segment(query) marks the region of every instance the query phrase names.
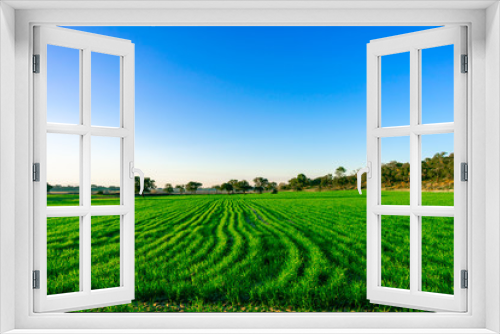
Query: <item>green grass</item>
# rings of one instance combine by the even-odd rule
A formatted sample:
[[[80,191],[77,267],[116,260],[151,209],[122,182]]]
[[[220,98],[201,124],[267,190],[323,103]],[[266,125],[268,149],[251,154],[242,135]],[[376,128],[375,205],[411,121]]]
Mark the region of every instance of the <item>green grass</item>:
[[[370,304],[366,297],[366,197],[358,195],[356,191],[335,191],[268,194],[172,196],[136,198],[136,298],[131,304],[96,309],[91,312],[325,312],[340,312],[413,311],[405,309]],[[423,221],[423,291],[453,293],[453,218],[432,218]],[[69,218],[56,218],[48,231],[49,249],[49,290],[55,293],[68,292],[78,286],[78,230]],[[406,217],[384,216],[382,220],[382,247],[383,285],[409,288],[409,227]],[[116,285],[118,232],[115,217],[97,217],[92,219],[92,253],[93,265],[92,288],[97,289]],[[422,198],[436,205],[450,205],[453,201],[453,193],[424,193]],[[406,200],[407,193],[400,191],[383,192],[384,199],[395,205]],[[110,196],[95,196],[94,201],[116,204],[117,199]],[[49,203],[66,203],[59,195],[49,195]],[[77,195],[68,195],[68,202],[78,203]],[[65,267],[59,259],[67,259]]]

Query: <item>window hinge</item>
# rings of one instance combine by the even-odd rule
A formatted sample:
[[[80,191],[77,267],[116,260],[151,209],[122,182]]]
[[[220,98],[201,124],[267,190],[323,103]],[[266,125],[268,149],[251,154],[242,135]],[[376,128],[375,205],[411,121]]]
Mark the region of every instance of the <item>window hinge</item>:
[[[34,54],[33,57],[33,73],[40,73],[40,55],[38,54]]]
[[[38,163],[34,163],[33,166],[33,181],[35,182],[39,182],[40,180],[40,164]]]
[[[33,282],[33,286],[32,284],[33,289],[40,289],[40,272],[39,270],[35,270],[34,269],[32,278]]]
[[[468,164],[466,163],[461,163],[461,181],[468,181]]]
[[[468,271],[466,270],[462,270],[461,273],[461,288],[463,289],[467,289],[468,287]]]
[[[468,55],[462,54],[461,57],[461,73],[468,73]]]

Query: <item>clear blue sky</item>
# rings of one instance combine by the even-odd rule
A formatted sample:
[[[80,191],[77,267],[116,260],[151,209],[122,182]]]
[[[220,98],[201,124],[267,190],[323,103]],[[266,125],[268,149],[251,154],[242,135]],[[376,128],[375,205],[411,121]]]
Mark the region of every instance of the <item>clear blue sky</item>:
[[[207,187],[235,178],[251,180],[258,175],[277,182],[286,181],[301,172],[312,178],[331,173],[341,164],[350,171],[363,166],[366,159],[366,45],[371,40],[421,30],[429,27],[71,27],[79,30],[127,39],[135,43],[136,63],[136,166],[157,181],[159,188],[166,183],[182,184],[192,180],[201,182]],[[423,123],[453,121],[452,46],[423,51],[422,71],[423,79]],[[70,56],[72,49],[62,52],[55,50],[49,62],[49,120],[70,122],[70,110],[77,110],[72,119],[78,120],[78,55]],[[407,125],[409,118],[409,56],[403,54],[383,57],[382,118],[383,126]],[[93,125],[117,125],[118,68],[117,57],[93,54],[92,85]],[[383,143],[383,160],[408,161],[407,138],[395,138]],[[453,135],[436,135],[439,139],[423,138],[423,157],[439,151],[453,152]],[[100,179],[94,172],[93,183],[116,184],[107,172]],[[105,159],[108,146],[101,145],[95,155]],[[50,95],[51,84],[58,93]]]

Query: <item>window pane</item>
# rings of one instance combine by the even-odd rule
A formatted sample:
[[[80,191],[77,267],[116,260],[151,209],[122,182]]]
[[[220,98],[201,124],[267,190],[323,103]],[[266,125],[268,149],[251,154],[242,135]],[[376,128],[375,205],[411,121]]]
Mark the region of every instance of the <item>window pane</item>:
[[[432,123],[454,122],[454,45],[448,45],[439,47],[421,50],[421,82],[422,124]]]
[[[47,122],[57,123],[80,124],[80,50],[57,46],[47,45]]]
[[[47,206],[76,206],[80,205],[79,198],[80,170],[80,135],[56,134],[49,133],[47,136]]]
[[[381,264],[382,268],[381,285],[387,287],[406,289],[410,289],[410,217],[406,216],[381,216],[381,240],[382,244],[381,251],[382,255]]]
[[[91,218],[91,255],[92,259],[91,278],[91,285],[93,290],[116,287],[120,287],[120,234],[121,216],[95,216]]]
[[[92,52],[91,59],[91,108],[91,124],[97,126],[120,127],[120,56],[109,55],[95,52]]]
[[[79,257],[80,221],[79,217],[60,217],[56,218],[47,218],[47,294],[50,295],[79,291],[79,270],[80,262]]]
[[[381,56],[381,122],[383,127],[400,126],[410,125],[410,52],[403,53]]]
[[[409,192],[410,186],[410,141],[408,136],[403,137],[390,137],[381,139],[381,184],[382,188],[381,205],[410,205],[410,196]]]
[[[91,190],[92,194],[91,205],[120,205],[121,158],[121,139],[113,137],[99,137],[93,136],[91,142]]]
[[[454,294],[454,219],[450,217],[421,217],[422,231],[422,291],[450,294]]]
[[[425,135],[421,136],[422,150],[422,205],[445,206],[454,206],[454,134],[443,134]]]

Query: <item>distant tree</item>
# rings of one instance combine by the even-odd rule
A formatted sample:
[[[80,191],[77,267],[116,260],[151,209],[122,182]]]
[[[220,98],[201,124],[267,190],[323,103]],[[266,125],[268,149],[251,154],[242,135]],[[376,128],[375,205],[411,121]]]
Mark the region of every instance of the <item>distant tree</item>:
[[[234,189],[233,185],[232,185],[229,183],[223,183],[220,187],[220,188],[222,191],[226,191],[228,194],[233,193],[234,193]]]
[[[301,191],[303,188],[297,179],[298,178],[293,178],[288,181],[289,185],[290,188],[296,191]]]
[[[265,188],[266,191],[271,191],[271,192],[278,189],[278,186],[276,182],[268,182]]]
[[[335,176],[339,179],[345,176],[346,170],[343,166],[339,166],[336,170],[335,172]]]
[[[238,182],[238,180],[233,179],[227,182],[227,183],[233,186],[233,189],[235,189]]]
[[[391,162],[382,164],[381,168],[381,172],[382,184],[386,187],[402,187],[400,186],[407,187],[409,183],[410,171],[410,163],[403,163],[395,161],[389,161]]]
[[[339,166],[335,171],[335,176],[334,183],[338,186],[336,187],[341,187],[344,189],[345,189],[346,179],[345,174],[347,170],[342,166]]]
[[[51,189],[55,188],[53,186],[48,183],[47,184],[47,192],[48,194],[51,190]]]
[[[265,190],[269,182],[268,179],[261,177],[257,177],[253,179],[254,183],[254,190],[260,194]]]
[[[298,183],[301,188],[304,188],[309,185],[309,179],[302,173],[298,175],[297,178],[296,177]]]
[[[216,193],[217,195],[220,190],[221,192],[221,186],[219,185],[214,185],[216,186],[211,186],[215,189]]]
[[[323,188],[327,188],[332,186],[333,184],[333,178],[332,174],[328,174],[320,178],[320,186]]]
[[[244,194],[248,191],[252,189],[252,188],[249,183],[245,180],[240,180],[236,185],[236,189],[243,192]]]
[[[283,191],[283,190],[287,190],[289,189],[289,185],[287,183],[281,182],[280,184],[279,182],[278,189],[278,190]]]
[[[153,180],[149,177],[145,177],[144,180],[144,187],[142,196],[144,197],[145,192],[146,193],[150,193],[152,190],[157,188],[155,184],[155,180]],[[140,179],[137,175],[135,178],[135,191],[137,194],[140,190]]]
[[[294,190],[296,191],[300,191],[310,184],[310,180],[303,174],[301,173],[295,178],[290,179],[289,182],[289,187]]]
[[[174,191],[174,187],[173,189],[172,184],[168,183],[167,183],[163,189],[164,192],[168,194],[172,194]]]
[[[195,181],[191,181],[186,184],[186,190],[192,193],[192,194],[196,192],[198,188],[202,186],[202,183],[200,183]]]
[[[179,193],[182,194],[185,192],[185,186],[183,185],[177,185],[176,184],[175,189],[178,189]]]

